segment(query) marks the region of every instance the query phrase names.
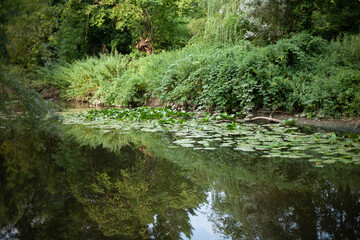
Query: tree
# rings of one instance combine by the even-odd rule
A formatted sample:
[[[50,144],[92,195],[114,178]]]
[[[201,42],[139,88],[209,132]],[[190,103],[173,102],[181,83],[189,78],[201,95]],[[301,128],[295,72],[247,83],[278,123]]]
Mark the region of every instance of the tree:
[[[53,23],[55,20],[53,17],[53,12],[50,6],[49,1],[45,0],[34,1],[28,0],[16,0],[12,1],[6,0],[0,5],[0,13],[2,20],[0,26],[3,30],[4,35],[2,36],[3,42],[2,52],[8,54],[8,62],[12,64],[17,64],[30,70],[47,60],[50,56],[51,52],[49,44],[51,36]]]
[[[247,19],[249,19],[251,25],[251,29],[257,37],[259,37],[269,42],[272,42],[281,37],[287,37],[294,33],[305,31],[311,31],[313,27],[312,15],[316,8],[316,1],[307,0],[303,1],[295,0],[257,0],[253,1],[249,0],[244,0],[240,7]]]
[[[322,36],[323,38],[330,39],[334,38],[340,34],[352,33],[350,34],[360,33],[360,1],[356,0],[318,0],[318,9],[314,12],[313,16],[314,22],[314,29],[315,33]]]
[[[307,0],[303,1],[297,0],[244,0],[241,5],[241,8],[246,17],[250,22],[252,30],[257,36],[264,39],[270,43],[280,38],[290,36],[295,33],[306,31],[316,34],[328,39],[334,38],[340,34],[347,33],[356,33],[360,31],[360,1],[354,0]]]
[[[54,7],[56,11],[58,22],[52,43],[56,51],[57,56],[62,60],[69,60],[81,58],[87,55],[91,55],[113,51],[117,51],[123,54],[128,54],[131,50],[130,46],[132,42],[130,33],[126,28],[121,30],[117,29],[113,20],[110,16],[109,8],[103,5],[99,6],[97,2],[87,0],[83,1],[69,0],[62,3],[58,3]]]
[[[168,49],[180,46],[184,46],[190,37],[186,25],[189,20],[188,17],[192,16],[196,11],[198,0],[178,0],[174,1],[166,0],[123,0],[119,1],[111,0],[87,0],[81,1],[73,0],[69,0],[56,4],[56,8],[59,20],[58,30],[55,32],[53,44],[59,57],[66,60],[76,59],[88,55],[92,55],[102,52],[118,51],[123,54],[127,54],[131,52],[132,48],[135,46],[140,50],[151,54],[154,49]]]
[[[135,41],[139,50],[146,50],[151,53],[153,47],[160,49],[167,49],[175,46],[176,45],[180,46],[184,45],[189,37],[188,31],[186,29],[184,24],[189,21],[185,18],[193,15],[198,5],[198,0],[124,0],[120,1],[108,0],[99,0],[93,5],[93,9],[96,14],[96,20],[101,26],[101,22],[106,15],[109,15],[112,20],[115,21],[116,29],[123,30],[129,30],[131,33],[133,41]],[[106,9],[107,14],[100,10],[102,9]]]
[[[238,40],[242,40],[246,31],[248,30],[248,20],[244,19],[244,14],[240,10],[240,5],[242,2],[242,0],[206,0],[205,3],[207,11],[207,17],[204,32],[204,37],[205,41],[214,41],[224,43],[228,43],[232,44],[238,42]]]

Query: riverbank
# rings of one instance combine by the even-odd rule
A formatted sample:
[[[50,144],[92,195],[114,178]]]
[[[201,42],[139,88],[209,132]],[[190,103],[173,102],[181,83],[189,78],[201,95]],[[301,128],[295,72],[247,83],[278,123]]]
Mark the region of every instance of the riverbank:
[[[310,117],[340,118],[360,115],[360,70],[359,66],[360,46],[360,35],[346,37],[346,41],[338,40],[329,42],[321,38],[302,33],[287,39],[280,40],[272,45],[262,47],[256,46],[245,40],[233,46],[202,44],[190,45],[182,49],[165,52],[150,56],[136,58],[129,55],[114,54],[103,54],[98,57],[94,56],[68,63],[54,64],[41,69],[34,84],[39,90],[43,87],[59,90],[61,99],[88,102],[96,106],[108,106],[135,107],[147,105],[151,99],[158,99],[161,105],[170,105],[179,106],[188,111],[199,111],[237,113],[245,114],[263,109],[271,111],[275,109],[292,113],[303,113]]]

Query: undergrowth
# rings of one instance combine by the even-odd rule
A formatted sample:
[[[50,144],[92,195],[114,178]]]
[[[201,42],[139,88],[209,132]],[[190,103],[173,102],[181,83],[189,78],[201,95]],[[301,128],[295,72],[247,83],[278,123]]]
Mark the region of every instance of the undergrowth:
[[[117,54],[102,55],[98,57],[91,57],[71,63],[60,65],[51,68],[45,68],[39,73],[44,82],[55,84],[62,92],[62,96],[66,99],[74,99],[107,105],[130,106],[140,106],[144,104],[150,99],[155,98],[160,99],[164,105],[171,103],[184,106],[186,109],[234,112],[247,112],[259,109],[275,110],[282,110],[292,112],[304,112],[312,115],[316,114],[320,116],[351,116],[360,114],[360,35],[348,36],[329,42],[319,37],[314,37],[304,32],[289,39],[284,39],[266,47],[256,47],[245,41],[241,42],[234,46],[212,45],[201,44],[188,46],[182,49],[139,58]]]

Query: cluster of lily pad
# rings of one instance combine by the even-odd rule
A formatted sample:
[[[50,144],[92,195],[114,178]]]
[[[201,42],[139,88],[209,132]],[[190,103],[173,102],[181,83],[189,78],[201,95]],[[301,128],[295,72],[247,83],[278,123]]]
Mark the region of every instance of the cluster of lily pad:
[[[171,110],[170,108],[163,108],[141,107],[130,109],[116,109],[112,108],[99,110],[91,110],[84,114],[85,118],[91,121],[101,118],[112,119],[127,121],[142,121],[157,120],[161,123],[167,124],[180,123],[180,124],[194,117],[195,113],[188,112],[184,111]],[[217,121],[222,120],[231,120],[235,118],[235,114],[230,114],[226,113],[214,113],[216,114],[205,113],[203,117],[196,119],[205,122],[209,122],[215,120]]]
[[[168,108],[160,108],[140,107],[132,109],[114,109],[92,110],[88,111],[84,116],[90,121],[103,118],[109,119],[113,119],[125,121],[139,121],[158,120],[159,123],[168,124],[181,123],[189,119],[196,113],[192,113],[184,111],[180,111],[172,110]]]
[[[262,124],[264,125],[239,123],[234,121],[230,122],[218,121],[224,119],[231,119],[235,116],[229,115],[220,116],[220,114],[213,116],[207,115],[201,118],[195,118],[193,113],[189,113],[182,111],[176,111],[168,109],[142,108],[137,109],[107,110],[92,110],[86,113],[69,115],[65,118],[65,124],[80,124],[99,129],[104,132],[117,131],[123,135],[133,130],[147,132],[172,132],[172,140],[173,144],[169,148],[184,147],[203,151],[224,148],[230,148],[236,151],[246,152],[259,155],[260,157],[269,158],[306,159],[312,162],[317,166],[322,167],[324,164],[338,162],[360,164],[360,146],[359,137],[353,138],[348,138],[344,136],[337,136],[333,133],[323,133],[307,134],[303,133],[296,127],[288,127],[278,124]]]

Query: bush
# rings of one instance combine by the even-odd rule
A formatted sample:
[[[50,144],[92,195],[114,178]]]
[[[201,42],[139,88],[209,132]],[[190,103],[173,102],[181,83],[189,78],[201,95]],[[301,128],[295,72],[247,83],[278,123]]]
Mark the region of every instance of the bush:
[[[293,74],[313,66],[317,60],[313,59],[325,50],[326,42],[319,38],[314,38],[307,34],[302,34],[291,39],[279,41],[276,45],[271,45],[265,48],[254,47],[247,42],[243,42],[235,46],[216,47],[212,46],[192,46],[182,50],[183,54],[179,54],[177,59],[172,64],[167,66],[167,71],[161,71],[159,81],[156,81],[153,93],[163,100],[183,104],[197,108],[205,108],[211,110],[223,111],[242,110],[248,111],[261,108],[272,109],[276,108],[289,110],[294,105],[287,102],[292,92],[292,78]],[[207,49],[202,52],[195,52],[194,48]]]
[[[337,65],[343,66],[347,66],[355,68],[360,69],[360,34],[356,35],[346,35],[342,37],[340,37],[335,40],[331,41],[329,49],[329,58],[333,58],[331,59],[336,62]]]
[[[348,36],[341,40],[334,41],[330,43],[319,37],[314,37],[306,33],[297,35],[289,39],[280,40],[275,44],[263,48],[255,47],[244,41],[236,46],[211,46],[201,45],[188,47],[180,51],[172,63],[161,67],[161,71],[157,71],[157,77],[153,84],[153,96],[160,97],[163,101],[178,103],[190,107],[221,111],[249,111],[262,108],[301,112],[321,113],[328,116],[332,116],[341,114],[352,115],[359,113],[358,100],[360,93],[358,86],[359,79],[357,70],[360,65],[358,59],[360,48],[358,40],[359,36]],[[340,58],[333,55],[340,55]],[[167,66],[167,70],[162,69]]]

